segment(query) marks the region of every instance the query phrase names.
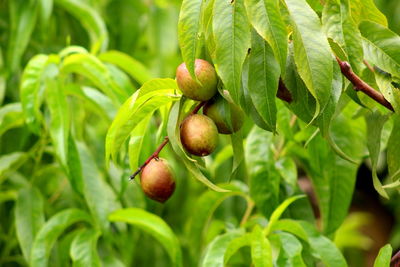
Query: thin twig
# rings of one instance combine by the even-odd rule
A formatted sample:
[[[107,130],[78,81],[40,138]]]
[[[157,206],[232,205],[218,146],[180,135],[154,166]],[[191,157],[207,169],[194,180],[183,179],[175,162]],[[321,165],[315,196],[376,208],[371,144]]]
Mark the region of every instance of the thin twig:
[[[159,155],[159,154],[169,141],[169,137],[167,135],[164,139],[164,140],[154,152],[138,169],[130,176],[129,180],[133,180],[143,169],[147,164],[149,164],[152,159],[158,159]],[[205,104],[207,102],[203,101],[202,101],[193,109],[189,115],[189,116],[192,115],[196,114]]]
[[[392,258],[390,264],[391,267],[400,267],[400,251],[398,251]]]
[[[336,59],[341,69],[342,74],[353,84],[356,91],[360,91],[364,93],[373,99],[377,102],[384,106],[388,109],[392,111],[394,111],[394,110],[391,104],[384,98],[383,94],[377,91],[365,82],[358,76],[353,72],[349,63],[345,61],[341,61],[337,56]]]

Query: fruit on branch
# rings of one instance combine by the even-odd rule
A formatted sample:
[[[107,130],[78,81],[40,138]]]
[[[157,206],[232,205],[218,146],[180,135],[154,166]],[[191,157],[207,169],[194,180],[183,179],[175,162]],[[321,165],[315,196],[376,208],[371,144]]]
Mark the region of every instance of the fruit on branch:
[[[177,69],[176,74],[176,78],[178,86],[184,95],[189,98],[193,100],[203,101],[207,101],[215,95],[217,91],[217,76],[214,67],[208,62],[204,60],[200,59],[195,59],[195,72],[199,83],[193,80],[184,62]]]
[[[240,108],[240,107],[233,103],[226,100],[221,96],[217,95],[205,104],[203,110],[203,114],[211,118],[215,123],[218,129],[218,132],[222,134],[231,134],[238,131],[242,127],[244,120],[244,112]]]
[[[173,173],[171,168],[166,160],[162,158],[153,158],[143,169],[140,177],[141,185],[142,189],[146,195],[150,198],[159,202],[163,203],[170,198],[173,193],[175,189],[175,181]]]
[[[211,154],[215,149],[217,145],[218,141],[218,131],[216,126],[212,119],[204,115],[198,114],[194,114],[189,116],[182,122],[180,132],[180,136],[183,147],[190,153],[194,155],[201,156],[205,156]]]

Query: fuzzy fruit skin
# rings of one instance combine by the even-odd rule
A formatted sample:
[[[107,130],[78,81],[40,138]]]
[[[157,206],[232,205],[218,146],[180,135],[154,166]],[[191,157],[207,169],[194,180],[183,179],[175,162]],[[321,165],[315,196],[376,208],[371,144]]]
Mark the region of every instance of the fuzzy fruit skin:
[[[168,163],[165,159],[160,158],[156,159],[154,158],[144,167],[140,176],[141,184],[142,189],[146,195],[150,198],[159,202],[163,203],[170,198],[173,193],[175,189],[175,181],[173,173]]]
[[[204,60],[200,59],[195,59],[195,72],[200,84],[193,80],[187,68],[185,62],[178,66],[176,73],[176,78],[178,86],[184,95],[189,98],[193,100],[202,101],[206,101],[212,98],[216,94],[217,90],[217,76],[214,67],[208,62]]]
[[[244,121],[244,113],[236,104],[230,103],[227,106],[227,102],[222,96],[218,95],[206,103],[203,109],[203,113],[214,121],[218,129],[218,132],[222,134],[231,134],[238,131],[243,125]],[[230,110],[231,114],[232,124],[231,128],[227,122],[227,115]]]
[[[189,116],[182,122],[180,132],[180,136],[183,147],[190,153],[194,155],[201,156],[206,156],[212,153],[215,149],[218,143],[218,131],[216,126],[214,122],[207,116],[198,114],[194,114]]]

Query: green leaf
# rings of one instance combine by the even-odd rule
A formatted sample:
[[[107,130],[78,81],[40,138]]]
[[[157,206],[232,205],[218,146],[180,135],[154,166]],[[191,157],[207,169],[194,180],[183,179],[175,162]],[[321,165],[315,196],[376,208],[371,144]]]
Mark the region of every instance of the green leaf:
[[[267,124],[270,131],[275,132],[276,130],[276,116],[277,110],[275,101],[280,74],[280,70],[278,62],[275,59],[271,48],[257,33],[253,31],[252,36],[252,47],[249,59],[249,69],[248,86],[249,94],[256,110]]]
[[[68,170],[67,157],[68,159],[68,143],[70,124],[70,118],[66,96],[64,93],[61,82],[56,80],[51,79],[47,79],[46,84],[46,100],[50,113],[50,124],[49,128],[52,141],[56,151],[56,154],[60,161],[63,166]]]
[[[390,198],[386,192],[382,187],[382,185],[377,175],[377,166],[379,158],[381,151],[380,144],[381,146],[381,140],[382,130],[385,124],[388,119],[388,116],[381,115],[379,111],[368,113],[365,118],[367,126],[367,144],[370,155],[372,168],[372,174],[374,187],[380,195],[386,198]]]
[[[126,140],[138,124],[150,114],[161,107],[174,101],[179,100],[180,96],[175,94],[177,89],[176,82],[171,79],[155,79],[144,84],[141,89],[131,96],[121,107],[118,112],[107,133],[106,140],[106,160],[109,160],[110,154],[115,161],[122,145]]]
[[[279,173],[275,167],[275,161],[272,149],[273,143],[273,137],[272,133],[263,130],[255,126],[248,135],[245,150],[245,157],[250,179],[249,183],[250,185],[250,194],[260,212],[265,216],[269,217],[273,211],[279,204],[279,193],[280,189],[279,187],[281,178]]]
[[[36,235],[44,223],[45,220],[44,215],[44,203],[43,198],[40,192],[37,188],[33,187],[30,187],[19,190],[18,197],[16,202],[15,217],[16,234],[24,257],[27,262],[29,262],[32,245]]]
[[[356,23],[359,24],[363,21],[366,20],[372,21],[376,23],[380,24],[386,27],[388,26],[387,20],[385,16],[376,6],[373,0],[350,0],[351,12],[352,15]]]
[[[1,136],[7,131],[10,129],[18,127],[23,125],[24,123],[23,113],[21,103],[17,102],[16,103],[12,103],[8,104],[5,105],[0,108],[0,136]]]
[[[42,118],[40,110],[40,102],[39,91],[41,87],[42,83],[42,79],[48,62],[49,56],[39,54],[34,57],[30,60],[25,68],[21,78],[20,95],[22,105],[26,123],[32,131],[38,134],[40,131],[40,125]]]
[[[150,113],[147,118],[144,118],[134,129],[131,133],[130,135],[128,151],[130,168],[133,170],[137,169],[139,166],[139,160],[140,154],[144,139],[145,139],[145,134],[148,128],[148,125],[152,117],[153,113]]]
[[[280,13],[279,6],[279,0],[266,1],[264,0],[245,0],[245,4],[248,16],[249,19],[252,25],[258,33],[261,36],[267,41],[269,45],[272,49],[276,59],[279,63],[281,71],[282,69],[283,77],[285,71],[287,54],[288,44],[288,40],[286,27]],[[252,45],[252,54],[254,49],[254,45]]]
[[[274,211],[271,215],[270,219],[269,220],[267,228],[265,230],[265,235],[267,235],[272,232],[270,231],[273,229],[275,222],[276,224],[283,213],[287,208],[287,207],[295,201],[306,196],[302,195],[298,195],[289,198],[282,202]]]
[[[317,103],[314,118],[321,112],[329,100],[330,96],[330,89],[332,82],[333,74],[332,57],[327,39],[323,33],[320,21],[317,15],[306,2],[305,0],[285,0],[293,23],[294,31],[293,30],[294,57],[298,72],[311,94],[317,99]]]
[[[346,53],[353,70],[357,73],[362,69],[363,51],[362,44],[360,41],[361,35],[356,24],[351,16],[349,2],[349,0],[329,0],[324,6],[322,17],[322,22],[328,37],[331,38],[344,49]]]
[[[103,176],[96,164],[96,162],[84,142],[77,142],[77,150],[78,150],[81,168],[81,175],[83,179],[83,194],[91,213],[93,216],[96,223],[100,226],[102,231],[106,233],[109,229],[109,224],[107,216],[113,211],[121,208],[121,206],[109,184],[105,181]]]
[[[247,186],[236,181],[229,184],[220,185],[220,187],[230,191],[222,193],[214,191],[207,191],[198,198],[194,208],[195,212],[190,219],[189,224],[189,234],[192,240],[191,251],[193,257],[197,256],[202,244],[204,234],[206,232],[208,223],[212,217],[215,210],[219,207],[222,202],[228,198],[235,196],[241,196],[247,198]]]
[[[387,244],[379,250],[379,253],[374,263],[374,267],[389,267],[390,265],[392,253],[392,248],[390,244]]]
[[[86,229],[76,235],[71,244],[70,252],[74,267],[82,267],[93,266],[91,267],[101,266],[100,261],[99,255],[97,251],[97,241],[99,237],[99,233],[92,229]]]
[[[93,55],[85,53],[79,54],[73,54],[69,55],[64,59],[60,70],[61,74],[75,73],[83,76],[90,80],[93,84],[104,92],[108,96],[113,100],[115,105],[118,106],[124,101],[128,98],[127,92],[122,89],[115,80],[115,77],[113,77],[108,69],[98,58]]]
[[[31,251],[30,262],[30,266],[34,267],[38,267],[42,266],[44,267],[48,265],[48,258],[50,254],[52,246],[53,246],[59,236],[69,227],[75,223],[83,221],[84,222],[91,223],[91,217],[85,212],[81,210],[70,208],[62,211],[58,213],[51,218],[45,223],[37,234],[32,247]]]
[[[395,113],[400,113],[400,90],[393,85],[392,80],[393,80],[391,75],[377,68],[376,67],[376,71],[374,73],[376,83],[386,100],[390,102],[392,105],[394,109]]]
[[[204,3],[206,1],[200,0],[183,0],[181,6],[178,25],[178,37],[183,59],[186,64],[188,71],[194,79],[196,76],[194,66],[195,61],[199,47],[200,36],[202,29],[201,21]]]
[[[17,168],[23,164],[27,158],[27,153],[23,152],[13,152],[8,154],[2,155],[0,157],[0,185],[3,180],[5,176],[5,174],[9,171]]]
[[[286,259],[285,266],[293,266],[306,267],[302,257],[302,251],[303,247],[300,241],[295,237],[291,234],[290,234],[282,232],[277,234],[279,238],[281,245],[282,251]],[[278,259],[278,261],[278,266],[280,263]],[[281,257],[281,253],[279,256]]]
[[[19,67],[20,62],[21,58],[27,47],[37,19],[38,10],[38,6],[36,2],[32,1],[27,2],[24,0],[16,0],[9,3],[10,25],[10,35],[8,39],[7,64],[10,72],[12,73],[16,71]]]
[[[159,217],[146,211],[140,209],[134,208],[118,210],[109,215],[109,220],[113,222],[125,222],[133,225],[146,232],[151,235],[161,243],[166,250],[171,259],[174,266],[182,266],[182,257],[181,250],[178,239],[174,233],[168,225]]]
[[[250,233],[246,233],[242,235],[231,240],[226,249],[224,257],[224,263],[226,266],[232,256],[240,249],[246,246],[250,246],[251,244],[252,234]]]
[[[311,167],[307,168],[315,190],[319,204],[322,220],[322,228],[326,234],[333,233],[340,225],[348,213],[348,208],[352,198],[355,182],[357,170],[357,165],[349,162],[336,155],[324,139],[319,134],[308,143],[309,156],[308,163]],[[351,134],[342,122],[341,126],[346,133],[351,137]],[[353,142],[353,150],[357,151],[357,143],[353,141],[349,138],[348,142]],[[341,143],[340,139],[338,142]]]
[[[180,124],[182,120],[181,115],[181,108],[185,100],[183,99],[179,102],[174,103],[171,109],[169,116],[167,128],[168,135],[170,143],[174,151],[179,157],[190,173],[192,175],[199,181],[211,189],[218,192],[225,192],[228,191],[217,186],[213,183],[202,173],[196,160],[192,159],[187,155],[182,146],[180,140]]]
[[[77,0],[55,0],[56,5],[61,7],[67,11],[77,19],[87,31],[91,42],[92,46],[96,45],[101,47],[101,50],[105,50],[107,48],[109,40],[107,29],[105,23],[100,15],[97,11],[90,6],[84,2]]]
[[[325,266],[336,267],[346,267],[347,265],[345,258],[331,240],[323,236],[316,230],[314,226],[309,223],[301,221],[300,223],[305,231],[307,232],[308,237],[310,246],[312,250],[312,253],[318,255],[322,262]]]
[[[272,255],[271,245],[269,241],[265,236],[260,226],[256,225],[253,230],[251,236],[251,251],[252,263],[253,263],[255,267],[271,267],[273,266]]]
[[[99,56],[99,59],[105,62],[111,63],[117,66],[126,72],[139,83],[143,84],[148,81],[152,78],[152,76],[147,68],[140,62],[126,54],[122,52],[114,50],[112,50],[104,53]]]
[[[363,42],[365,57],[366,60],[371,62],[376,65],[380,68],[389,73],[398,77],[400,77],[400,37],[395,33],[381,25],[370,21],[364,21],[359,26],[361,33],[364,37]]]
[[[224,256],[228,246],[232,240],[238,237],[243,234],[239,231],[233,231],[217,236],[207,247],[204,253],[204,255],[201,262],[199,266],[210,267],[217,267],[224,266]]]
[[[292,234],[297,236],[305,241],[308,241],[308,237],[307,234],[299,222],[294,220],[288,219],[283,219],[276,221],[271,227],[271,233],[274,231],[284,231]]]
[[[287,60],[286,73],[283,82],[284,84],[291,94],[293,100],[291,103],[287,104],[289,108],[294,114],[307,123],[311,121],[316,111],[316,103],[315,99],[311,94],[307,88],[305,84],[299,75],[296,68],[293,49],[293,45],[289,45],[289,55]]]
[[[219,1],[215,1],[214,6],[213,29],[215,44],[215,54],[213,59],[218,75],[221,79],[225,87],[229,92],[234,102],[239,104],[242,67],[249,47],[250,47],[250,34],[248,22],[244,5],[244,0],[237,0],[233,1],[229,0],[221,0]]]
[[[394,123],[392,124],[394,125],[387,145],[387,160],[389,175],[393,181],[400,179],[400,149],[398,149],[400,146],[400,119],[398,115],[395,115],[393,118]]]
[[[48,28],[50,19],[53,9],[53,1],[55,0],[39,0],[39,18],[42,29],[44,34],[45,32]]]

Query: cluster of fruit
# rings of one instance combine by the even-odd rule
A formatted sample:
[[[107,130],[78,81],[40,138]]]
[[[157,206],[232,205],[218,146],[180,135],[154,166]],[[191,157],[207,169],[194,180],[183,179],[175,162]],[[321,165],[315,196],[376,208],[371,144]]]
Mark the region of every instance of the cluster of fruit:
[[[195,59],[195,72],[197,81],[192,78],[184,62],[177,68],[176,77],[177,83],[184,96],[193,100],[205,102],[203,109],[203,114],[191,114],[181,122],[180,133],[181,143],[187,152],[200,157],[210,155],[215,149],[218,142],[218,133],[225,134],[231,134],[237,131],[242,127],[244,119],[244,114],[242,110],[231,101],[225,100],[230,98],[227,91],[223,91],[224,96],[221,96],[217,91],[218,78],[214,68],[209,62],[201,59]],[[161,158],[155,157],[143,168],[141,175],[141,186],[144,192],[149,198],[163,203],[172,195],[175,189],[175,181],[173,173],[167,161]]]

